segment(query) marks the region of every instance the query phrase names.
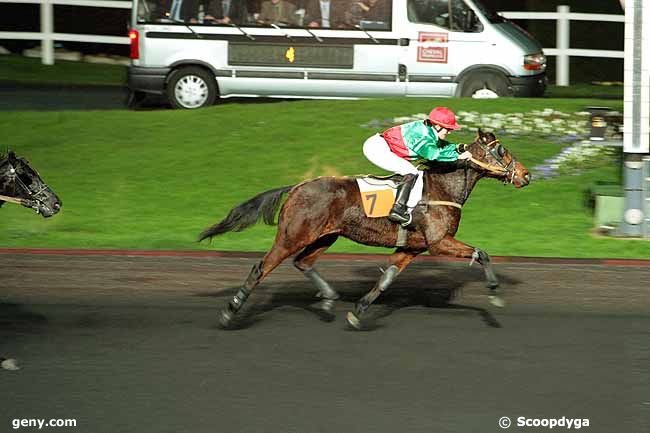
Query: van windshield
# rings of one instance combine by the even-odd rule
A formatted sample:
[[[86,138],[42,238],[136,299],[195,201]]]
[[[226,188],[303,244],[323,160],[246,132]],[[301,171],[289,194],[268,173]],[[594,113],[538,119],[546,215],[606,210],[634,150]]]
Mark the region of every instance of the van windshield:
[[[407,5],[407,13],[409,21],[414,23],[431,24],[455,32],[479,32],[483,31],[483,26],[472,9],[462,0],[408,0]]]
[[[499,15],[494,11],[491,10],[485,6],[478,0],[472,0],[472,2],[481,13],[490,23],[495,24],[505,22],[506,20],[505,18]]]
[[[139,0],[137,8],[137,23],[151,23],[190,24],[194,25],[263,27],[276,26],[291,28],[307,28],[316,29],[321,28],[340,29],[391,30],[392,6],[393,0],[360,0],[356,1],[344,0]]]

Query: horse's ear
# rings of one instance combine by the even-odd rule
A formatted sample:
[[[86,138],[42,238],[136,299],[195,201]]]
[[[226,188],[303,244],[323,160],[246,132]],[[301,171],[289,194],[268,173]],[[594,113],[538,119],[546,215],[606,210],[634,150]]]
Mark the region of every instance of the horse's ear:
[[[7,151],[7,158],[12,161],[14,161],[16,158],[16,156],[13,150],[9,149]]]

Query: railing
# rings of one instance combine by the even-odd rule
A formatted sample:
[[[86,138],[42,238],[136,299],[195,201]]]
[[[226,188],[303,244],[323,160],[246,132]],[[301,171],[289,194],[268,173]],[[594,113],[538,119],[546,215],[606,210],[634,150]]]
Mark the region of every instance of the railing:
[[[0,39],[41,40],[41,49],[42,63],[48,65],[54,64],[54,41],[88,42],[114,44],[123,44],[128,45],[130,42],[128,37],[124,36],[110,36],[79,34],[59,33],[54,32],[54,15],[53,6],[58,5],[88,7],[132,9],[132,1],[90,0],[0,0],[0,3],[13,3],[40,4],[40,32],[0,32]]]
[[[624,58],[624,51],[581,49],[574,49],[570,48],[570,21],[583,21],[616,22],[625,23],[625,15],[571,13],[569,6],[563,5],[557,7],[557,12],[500,12],[499,14],[509,19],[557,20],[556,32],[557,48],[544,48],[545,54],[551,56],[557,56],[556,69],[556,84],[560,86],[568,86],[570,74],[569,60],[570,56],[587,57],[610,58]]]
[[[570,73],[569,66],[569,60],[571,56],[604,58],[624,58],[624,51],[584,49],[578,49],[570,48],[570,21],[625,22],[625,15],[619,15],[571,13],[569,6],[557,6],[557,12],[499,12],[503,16],[510,19],[557,20],[557,48],[544,48],[545,53],[550,56],[557,56],[556,75],[556,84],[560,86],[568,86]],[[59,33],[54,33],[53,18],[53,5],[131,9],[132,1],[108,0],[0,0],[0,3],[17,3],[40,4],[41,32],[0,32],[0,39],[19,39],[42,40],[42,63],[49,65],[54,64],[54,41],[90,42],[116,44],[130,44],[127,36],[107,36]]]

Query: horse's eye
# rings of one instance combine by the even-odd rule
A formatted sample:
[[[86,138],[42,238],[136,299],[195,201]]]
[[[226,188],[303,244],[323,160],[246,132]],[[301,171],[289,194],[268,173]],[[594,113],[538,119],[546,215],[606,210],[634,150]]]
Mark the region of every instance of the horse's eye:
[[[500,144],[498,145],[497,146],[497,153],[500,157],[504,157],[505,155],[505,149]]]

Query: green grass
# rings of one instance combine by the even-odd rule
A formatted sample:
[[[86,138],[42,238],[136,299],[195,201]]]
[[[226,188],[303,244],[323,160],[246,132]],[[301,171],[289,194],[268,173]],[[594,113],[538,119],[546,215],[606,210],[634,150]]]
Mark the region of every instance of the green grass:
[[[61,214],[46,220],[26,209],[6,203],[0,211],[0,247],[23,247],[163,249],[205,249],[263,251],[271,246],[276,228],[260,225],[239,233],[231,233],[215,239],[211,245],[194,242],[199,231],[224,217],[232,207],[260,192],[321,175],[379,172],[361,155],[361,143],[374,131],[358,126],[372,119],[426,112],[438,101],[402,98],[364,101],[301,101],[252,104],[226,104],[198,111],[132,111],[42,112],[6,112],[0,118],[1,145],[27,157],[64,201]],[[533,182],[529,187],[519,190],[490,179],[480,182],[464,211],[458,238],[496,255],[587,257],[650,257],[650,247],[644,242],[594,238],[590,233],[593,219],[583,205],[583,191],[597,181],[616,181],[615,166],[578,175]],[[593,104],[592,100],[546,100],[526,99],[487,101],[450,99],[443,102],[453,109],[492,112],[528,111],[550,107],[571,113]],[[502,141],[529,168],[560,151],[561,146],[535,137],[520,138],[501,136]],[[342,252],[386,252],[390,250],[360,246],[341,239],[331,250]],[[458,141],[471,141],[476,131],[463,131],[456,136]],[[618,101],[613,108],[620,109]]]
[[[54,65],[43,65],[41,59],[24,57],[15,55],[0,56],[0,81],[6,81],[27,84],[79,85],[93,85],[122,86],[126,85],[127,68],[121,65],[101,64],[57,60]]]
[[[579,83],[575,83],[569,86],[558,86],[552,85],[548,86],[545,97],[550,98],[594,98],[617,99],[622,100],[623,98],[624,89],[622,85],[611,85],[607,86],[603,85],[598,85]],[[608,101],[604,104],[608,106],[612,103]]]

